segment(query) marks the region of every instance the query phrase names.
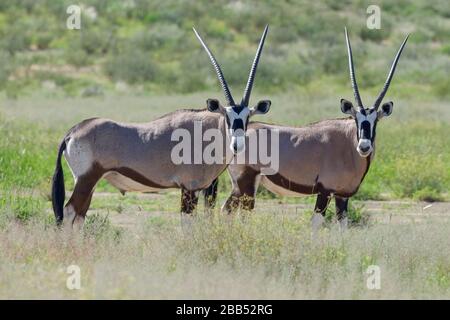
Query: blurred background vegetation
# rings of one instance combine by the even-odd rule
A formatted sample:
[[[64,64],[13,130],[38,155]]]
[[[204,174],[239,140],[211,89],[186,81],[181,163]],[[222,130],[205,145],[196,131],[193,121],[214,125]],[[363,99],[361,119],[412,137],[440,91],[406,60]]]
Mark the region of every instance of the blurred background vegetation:
[[[268,22],[271,27],[257,78],[256,90],[269,93],[299,90],[310,87],[348,87],[346,56],[343,28],[348,26],[353,46],[360,87],[374,94],[379,90],[388,70],[389,63],[406,33],[413,33],[396,76],[397,93],[407,98],[410,94],[450,98],[450,6],[447,0],[382,1],[346,0],[304,1],[300,0],[232,1],[83,0],[75,3],[71,0],[1,0],[0,5],[0,89],[10,98],[27,95],[38,90],[52,96],[85,96],[102,95],[107,92],[184,93],[217,89],[217,81],[206,56],[191,30],[194,25],[207,41],[221,64],[229,83],[240,90],[244,85],[250,64],[264,25]],[[81,30],[67,30],[67,6],[77,3],[82,9]],[[381,6],[381,30],[370,30],[366,28],[367,8],[371,3]]]

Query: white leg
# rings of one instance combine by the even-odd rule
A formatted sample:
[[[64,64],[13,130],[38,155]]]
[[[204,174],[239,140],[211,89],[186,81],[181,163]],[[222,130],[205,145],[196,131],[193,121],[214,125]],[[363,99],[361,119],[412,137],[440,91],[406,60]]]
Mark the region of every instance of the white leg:
[[[68,205],[68,206],[64,208],[63,227],[67,230],[72,230],[74,221],[76,216],[76,213],[72,205]]]
[[[181,227],[184,234],[190,234],[192,233],[192,229],[193,221],[194,218],[192,214],[189,214],[181,213]]]
[[[325,219],[322,214],[318,213],[314,213],[311,220],[312,230],[312,234],[314,239],[317,235],[318,231],[322,226],[325,220]]]
[[[348,217],[347,216],[343,217],[343,218],[339,220],[340,229],[342,232],[347,230],[348,228]]]
[[[83,230],[85,218],[82,216],[80,215],[76,215],[73,221],[73,228],[74,230],[79,232]]]

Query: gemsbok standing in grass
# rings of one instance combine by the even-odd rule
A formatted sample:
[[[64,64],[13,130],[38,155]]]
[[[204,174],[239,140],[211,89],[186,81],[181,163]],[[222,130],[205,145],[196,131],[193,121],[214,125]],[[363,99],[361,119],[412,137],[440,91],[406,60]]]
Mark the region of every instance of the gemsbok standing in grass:
[[[316,229],[323,223],[326,209],[333,195],[335,197],[336,211],[341,227],[346,228],[348,223],[347,216],[348,199],[356,193],[370,167],[374,155],[376,128],[379,119],[391,115],[393,108],[393,102],[381,103],[388,89],[396,68],[399,59],[408,38],[407,36],[396,55],[385,83],[380,93],[372,107],[366,109],[361,99],[355,76],[351,45],[345,28],[350,78],[357,106],[356,109],[351,102],[344,99],[341,100],[341,111],[351,116],[347,118],[326,120],[301,127],[288,127],[257,122],[251,122],[248,127],[248,133],[252,130],[279,130],[279,169],[277,173],[272,175],[261,175],[261,164],[230,165],[228,169],[233,185],[232,192],[222,209],[230,214],[239,207],[249,211],[254,208],[255,197],[259,182],[274,194],[297,196],[307,194],[317,194],[317,198],[311,225]]]
[[[193,213],[198,200],[197,191],[205,189],[214,184],[217,178],[226,168],[233,156],[245,148],[242,132],[245,132],[249,117],[255,114],[263,114],[269,111],[271,102],[267,100],[258,102],[255,107],[248,108],[256,71],[268,30],[266,26],[261,38],[250,72],[242,101],[235,103],[220,67],[210,50],[194,28],[194,32],[211,60],[226,98],[225,108],[215,99],[207,99],[207,109],[197,110],[180,110],[170,113],[150,122],[141,124],[116,122],[108,119],[95,118],[82,121],[69,130],[59,147],[52,186],[52,202],[57,224],[65,223],[70,226],[78,223],[83,224],[97,182],[103,177],[123,193],[130,191],[151,192],[169,188],[178,188],[182,189],[181,212],[187,214]],[[194,136],[195,126],[200,122],[202,130],[215,129],[221,133],[222,145],[226,149],[227,142],[232,152],[225,152],[222,160],[215,164],[189,163],[174,164],[171,151],[178,142],[173,140],[173,132],[178,129],[183,129]],[[64,178],[61,163],[63,153],[75,180],[75,185],[71,198],[64,207],[65,195]],[[206,203],[213,204],[215,195],[213,190],[212,199]],[[205,144],[201,141],[201,152],[205,149]]]

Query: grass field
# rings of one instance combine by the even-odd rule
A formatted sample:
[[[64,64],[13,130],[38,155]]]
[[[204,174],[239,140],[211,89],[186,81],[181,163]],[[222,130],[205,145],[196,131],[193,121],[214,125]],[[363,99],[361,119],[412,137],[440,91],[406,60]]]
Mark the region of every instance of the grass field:
[[[85,118],[100,116],[122,121],[145,121],[181,107],[203,107],[208,94],[200,93],[186,96],[106,96],[102,98],[49,98],[39,94],[15,100],[1,99],[0,108],[0,298],[347,298],[450,298],[450,204],[446,202],[426,203],[421,201],[449,201],[450,171],[450,111],[448,102],[430,99],[416,100],[400,93],[400,99],[395,100],[393,115],[378,125],[376,158],[360,190],[351,203],[351,214],[355,221],[347,233],[340,233],[332,221],[313,242],[309,223],[315,198],[276,198],[265,191],[260,192],[255,213],[231,218],[222,217],[217,211],[212,218],[204,216],[201,205],[192,228],[187,234],[180,227],[178,190],[146,195],[132,194],[122,196],[104,182],[98,186],[83,234],[66,235],[56,230],[49,200],[50,180],[54,167],[58,142],[72,125]],[[299,125],[325,118],[341,117],[339,100],[324,97],[350,97],[351,91],[330,88],[319,94],[313,87],[306,92],[271,96],[273,105],[269,114],[261,120],[292,125]],[[73,263],[81,268],[81,290],[70,291],[66,287],[66,268]],[[381,290],[367,290],[365,269],[370,265],[378,265],[381,269]],[[219,205],[223,202],[229,190],[228,177],[222,176],[220,183]],[[66,188],[71,191],[72,179],[65,164]],[[256,93],[252,101],[265,96]],[[335,211],[331,205],[329,216]]]

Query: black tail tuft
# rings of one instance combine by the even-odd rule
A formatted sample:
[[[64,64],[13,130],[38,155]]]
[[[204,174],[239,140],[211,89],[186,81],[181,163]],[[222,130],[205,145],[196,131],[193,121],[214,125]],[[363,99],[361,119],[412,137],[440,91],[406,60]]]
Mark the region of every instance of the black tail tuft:
[[[65,139],[60,144],[58,153],[57,157],[56,166],[52,181],[52,203],[57,225],[60,226],[63,220],[63,215],[65,196],[64,176],[63,171],[61,164],[61,157],[63,152],[66,148],[66,144]]]
[[[205,208],[208,209],[212,209],[215,207],[216,203],[217,194],[218,186],[218,178],[216,178],[211,184],[208,188],[202,190],[205,200]]]

